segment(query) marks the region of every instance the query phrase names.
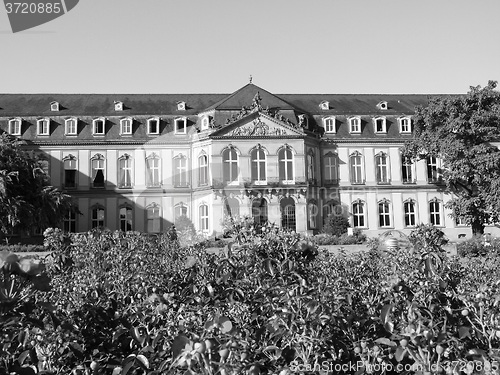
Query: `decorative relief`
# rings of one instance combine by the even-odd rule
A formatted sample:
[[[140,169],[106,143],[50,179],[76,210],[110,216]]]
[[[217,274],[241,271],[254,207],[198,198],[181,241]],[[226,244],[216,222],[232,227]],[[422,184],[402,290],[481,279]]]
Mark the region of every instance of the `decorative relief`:
[[[227,134],[230,136],[267,136],[271,135],[278,136],[286,135],[287,134],[286,130],[278,127],[270,127],[265,123],[256,118],[250,125],[240,127],[233,130],[233,131]]]

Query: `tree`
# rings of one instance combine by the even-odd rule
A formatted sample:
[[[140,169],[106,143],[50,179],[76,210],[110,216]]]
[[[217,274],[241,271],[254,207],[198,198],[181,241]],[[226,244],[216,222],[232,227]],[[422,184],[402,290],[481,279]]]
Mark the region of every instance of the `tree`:
[[[67,195],[50,185],[49,178],[43,169],[41,161],[38,156],[23,149],[24,142],[17,139],[7,134],[1,134],[0,139],[0,235],[9,233],[13,230],[30,231],[34,228],[44,228],[52,226],[58,226],[69,210],[77,211],[71,197]]]
[[[336,212],[332,212],[328,217],[324,226],[323,231],[328,234],[334,235],[339,237],[343,234],[348,232],[348,228],[350,227],[349,219],[342,215],[340,215]]]
[[[474,234],[483,234],[485,225],[499,221],[500,205],[500,151],[498,146],[500,139],[500,92],[495,90],[497,83],[491,80],[486,87],[472,87],[466,95],[432,97],[427,107],[417,107],[414,119],[414,138],[406,144],[403,154],[414,160],[422,159],[430,156],[439,158],[442,163],[442,176],[447,190],[452,198],[444,205],[452,211],[451,217],[464,220],[467,225],[471,225]]]

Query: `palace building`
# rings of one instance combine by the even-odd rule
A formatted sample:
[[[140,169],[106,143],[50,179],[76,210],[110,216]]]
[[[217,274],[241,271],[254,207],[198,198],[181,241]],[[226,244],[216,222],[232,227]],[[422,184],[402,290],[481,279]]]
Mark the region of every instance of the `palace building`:
[[[80,215],[68,215],[64,221],[64,229],[79,232],[100,226],[115,230],[134,230],[153,233],[165,232],[182,215],[189,217],[198,231],[208,235],[221,232],[224,218],[250,214],[259,223],[269,221],[301,233],[315,233],[321,230],[326,217],[332,213],[348,215],[352,227],[362,229],[369,237],[391,229],[409,231],[419,223],[430,223],[442,228],[451,239],[470,235],[470,229],[453,220],[444,206],[450,196],[443,192],[439,159],[431,158],[414,163],[401,157],[401,147],[412,135],[412,115],[417,105],[427,105],[428,95],[273,94],[251,83],[231,94],[102,95],[98,94],[0,94],[0,129],[26,141],[28,148],[42,155],[52,183],[77,199]]]

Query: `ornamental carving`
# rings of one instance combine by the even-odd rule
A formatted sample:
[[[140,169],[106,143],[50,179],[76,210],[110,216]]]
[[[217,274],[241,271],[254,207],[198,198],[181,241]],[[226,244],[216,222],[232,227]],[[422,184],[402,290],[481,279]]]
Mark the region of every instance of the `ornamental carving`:
[[[240,127],[233,130],[233,131],[227,134],[230,136],[271,136],[269,135],[278,136],[287,135],[285,129],[279,128],[270,127],[265,123],[256,118],[250,125]]]

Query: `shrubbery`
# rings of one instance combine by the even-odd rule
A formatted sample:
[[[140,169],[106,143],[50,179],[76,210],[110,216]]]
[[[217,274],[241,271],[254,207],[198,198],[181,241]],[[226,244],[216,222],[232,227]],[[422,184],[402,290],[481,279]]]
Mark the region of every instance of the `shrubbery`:
[[[367,238],[365,234],[359,229],[355,228],[353,231],[353,235],[349,235],[346,233],[341,234],[340,236],[324,233],[316,235],[311,238],[312,242],[319,246],[330,245],[345,245],[362,244],[366,242]]]
[[[500,238],[495,238],[488,236],[482,236],[478,235],[457,244],[457,251],[458,255],[465,257],[478,257],[490,255],[500,255]]]
[[[357,373],[381,374],[370,366],[416,366],[405,373],[440,372],[455,364],[460,368],[477,359],[475,366],[495,366],[500,360],[500,285],[500,258],[491,258],[487,263],[478,258],[465,263],[445,255],[437,245],[445,238],[432,228],[419,228],[417,233],[425,239],[411,248],[388,252],[379,250],[373,240],[371,251],[352,254],[319,252],[316,246],[293,233],[283,233],[272,225],[264,226],[257,234],[253,226],[239,222],[235,232],[236,240],[219,254],[207,254],[202,246],[181,247],[173,234],[155,236],[98,230],[72,236],[55,229],[46,231],[46,246],[52,250],[53,261],[44,269],[5,253],[0,253],[0,330],[4,336],[0,348],[0,374],[53,374],[132,375],[195,374],[218,375],[302,373],[313,367],[316,374]],[[11,284],[16,286],[10,294]]]
[[[16,244],[12,244],[10,245],[0,245],[0,251],[4,251],[16,253],[31,252],[44,252],[48,250],[42,245],[30,245]]]

